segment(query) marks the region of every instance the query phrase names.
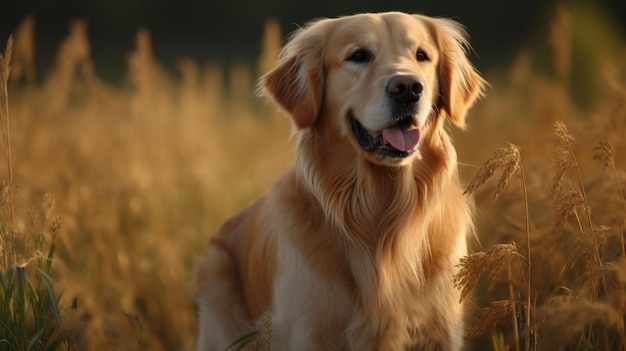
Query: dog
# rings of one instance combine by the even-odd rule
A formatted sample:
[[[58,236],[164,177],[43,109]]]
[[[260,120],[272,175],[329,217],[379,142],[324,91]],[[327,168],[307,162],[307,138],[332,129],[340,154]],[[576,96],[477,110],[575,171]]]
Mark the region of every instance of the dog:
[[[198,350],[223,350],[243,336],[250,334],[266,315],[271,321],[270,350],[460,350],[464,339],[464,306],[452,281],[461,257],[467,254],[467,241],[472,229],[472,200],[463,195],[458,176],[456,152],[446,131],[448,120],[463,129],[467,111],[483,93],[486,83],[467,58],[469,46],[464,28],[454,20],[394,12],[316,20],[297,30],[283,48],[276,67],[261,78],[260,89],[292,117],[297,135],[295,158],[289,169],[279,178],[266,195],[230,218],[210,240],[198,263],[195,275],[199,325]]]

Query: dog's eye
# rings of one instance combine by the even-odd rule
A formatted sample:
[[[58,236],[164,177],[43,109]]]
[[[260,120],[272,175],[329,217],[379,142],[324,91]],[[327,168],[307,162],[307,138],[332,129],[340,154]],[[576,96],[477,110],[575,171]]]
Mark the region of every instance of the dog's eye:
[[[429,61],[429,57],[428,56],[424,51],[420,49],[420,50],[417,51],[416,56],[417,61],[421,61],[419,62],[425,61]]]
[[[350,55],[347,59],[347,61],[349,61],[357,63],[366,63],[372,60],[373,56],[373,53],[366,49],[358,49],[353,52]]]

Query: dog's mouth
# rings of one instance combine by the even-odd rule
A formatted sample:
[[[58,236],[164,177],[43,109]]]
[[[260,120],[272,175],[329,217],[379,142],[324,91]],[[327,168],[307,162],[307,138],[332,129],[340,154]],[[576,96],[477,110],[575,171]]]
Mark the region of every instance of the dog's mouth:
[[[351,115],[350,118],[351,128],[359,144],[364,151],[376,153],[380,157],[401,159],[409,156],[414,153],[418,145],[420,138],[420,131],[416,126],[416,120],[414,116],[410,115],[399,118],[395,120],[387,127],[379,131],[371,131],[365,128],[356,118]]]

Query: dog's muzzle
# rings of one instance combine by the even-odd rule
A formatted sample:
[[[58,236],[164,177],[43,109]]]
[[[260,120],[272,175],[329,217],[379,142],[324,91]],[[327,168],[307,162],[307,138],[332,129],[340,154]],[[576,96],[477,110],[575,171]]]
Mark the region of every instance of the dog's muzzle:
[[[394,117],[389,125],[380,131],[371,131],[365,128],[354,116],[350,116],[351,128],[360,146],[367,152],[376,152],[380,157],[403,158],[409,156],[415,151],[420,139],[420,135],[415,116],[418,102],[422,95],[423,85],[419,77],[412,75],[397,75],[389,79],[385,88],[386,94],[390,101],[391,109],[390,114]]]

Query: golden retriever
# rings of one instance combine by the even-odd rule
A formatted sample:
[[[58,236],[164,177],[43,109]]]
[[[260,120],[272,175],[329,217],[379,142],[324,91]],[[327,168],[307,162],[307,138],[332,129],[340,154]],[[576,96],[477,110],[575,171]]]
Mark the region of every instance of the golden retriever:
[[[446,117],[463,128],[466,113],[486,84],[466,57],[468,45],[464,29],[456,21],[394,12],[376,14],[363,14],[315,21],[297,31],[283,49],[277,66],[261,79],[261,89],[291,115],[298,133],[295,160],[286,173],[274,184],[267,196],[256,201],[227,221],[210,241],[197,266],[196,283],[199,320],[198,350],[224,350],[239,338],[255,330],[257,322],[267,314],[271,317],[271,350],[459,350],[463,343],[464,315],[459,292],[452,283],[460,258],[467,253],[467,236],[472,226],[471,201],[464,196],[458,180],[456,153],[445,130]]]

